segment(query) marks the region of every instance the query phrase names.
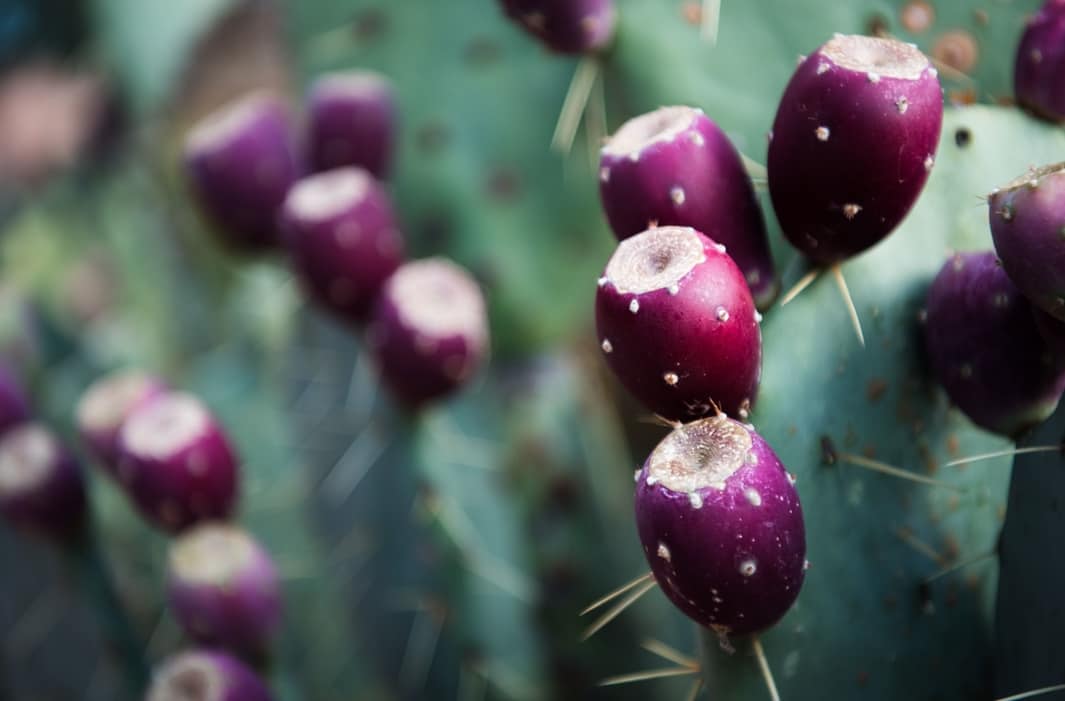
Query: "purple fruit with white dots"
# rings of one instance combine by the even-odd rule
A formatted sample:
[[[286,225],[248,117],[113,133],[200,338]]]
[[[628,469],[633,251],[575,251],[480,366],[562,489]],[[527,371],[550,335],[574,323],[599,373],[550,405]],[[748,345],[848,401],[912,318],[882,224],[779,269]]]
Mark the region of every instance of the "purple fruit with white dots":
[[[685,226],[694,228],[726,247],[729,254],[744,273],[758,306],[763,309],[771,304],[780,288],[769,249],[764,219],[752,185],[739,154],[722,130],[699,109],[681,106],[662,108],[627,121],[602,148],[599,175],[601,200],[610,225],[620,240],[637,234],[652,226]]]
[[[299,166],[287,107],[277,97],[263,93],[255,93],[227,105],[205,118],[188,133],[185,143],[186,167],[191,185],[202,207],[215,223],[228,244],[237,249],[261,249],[278,246],[277,213],[289,188],[299,175]]]
[[[1010,278],[1031,301],[1046,312],[1065,321],[1065,162],[1030,171],[992,193],[989,198],[989,219],[996,252]]]
[[[242,528],[222,523],[203,523],[187,531],[172,543],[169,554],[168,575],[168,602],[176,618],[187,633],[201,643],[221,646],[252,657],[263,656],[267,651],[282,621],[283,603],[280,582],[276,566],[264,548]]]
[[[147,520],[165,531],[178,532],[199,521],[227,518],[235,507],[238,495],[239,479],[237,457],[221,425],[200,400],[186,393],[175,392],[164,395],[133,412],[122,426],[118,439],[119,453],[118,476],[132,499]]]
[[[389,173],[393,154],[396,126],[396,107],[392,86],[385,77],[370,71],[352,71],[343,73],[331,73],[318,78],[310,89],[308,100],[308,127],[307,146],[311,168],[317,172],[348,166],[362,167],[378,178],[386,178]]]
[[[1056,407],[1065,387],[1065,362],[1057,358],[1040,334],[1029,302],[1016,287],[991,251],[957,254],[945,263],[930,287],[926,302],[925,339],[930,366],[953,403],[976,424],[990,431],[1011,437],[1047,418]]]
[[[752,427],[720,415],[678,426],[655,448],[638,474],[635,501],[636,524],[643,550],[659,587],[674,604],[694,620],[724,636],[757,633],[776,623],[794,603],[802,586],[806,564],[805,530],[802,510],[794,482],[770,446]]]
[[[271,701],[272,697],[268,688],[255,672],[243,662],[229,654],[216,650],[191,650],[168,658],[154,673],[151,685],[146,696],[146,701]]]
[[[375,179],[365,170],[349,167],[309,176],[297,182],[286,197],[281,214],[283,237],[291,262],[304,288],[318,302],[341,318],[360,322],[367,316],[378,293],[385,282],[403,261],[404,243],[398,230],[389,196]]]
[[[489,334],[484,299],[479,286],[468,272],[447,259],[432,258],[405,263],[389,279],[377,301],[368,334],[368,341],[384,382],[400,400],[412,407],[449,395],[467,382],[482,364],[488,351]]]
[[[1014,65],[1014,91],[1017,102],[1039,117],[1056,122],[1065,121],[1065,28],[1065,0],[1047,0],[1039,11],[1029,19],[1019,42]]]
[[[0,513],[14,525],[25,530],[61,540],[72,538],[80,532],[87,517],[87,505],[83,475],[79,464],[54,433],[42,424],[27,422],[10,429],[0,439]]]
[[[932,169],[941,129],[944,102],[936,70],[916,47],[892,39],[837,35],[800,63],[783,94],[770,135],[767,170],[770,194],[779,223],[787,239],[813,262],[826,265],[840,262],[875,245],[895,229],[915,203]]]
[[[580,54],[602,50],[612,42],[615,30],[617,15],[613,0],[500,0],[504,11],[512,20],[555,52],[566,54]]]
[[[91,454],[111,476],[117,477],[118,455],[117,439],[121,426],[133,412],[167,392],[167,388],[163,380],[138,370],[120,370],[106,375],[92,383],[83,394],[76,407],[76,423],[81,438]]]
[[[596,323],[600,346],[606,361],[629,392],[652,411],[668,419],[686,421],[715,413],[714,406],[733,416],[745,419],[756,396],[761,370],[761,337],[758,313],[742,272],[720,245],[691,228],[660,226],[621,241],[599,281],[596,299]]]
[[[11,428],[29,420],[31,413],[30,404],[19,379],[6,364],[0,362],[0,435],[5,434]]]

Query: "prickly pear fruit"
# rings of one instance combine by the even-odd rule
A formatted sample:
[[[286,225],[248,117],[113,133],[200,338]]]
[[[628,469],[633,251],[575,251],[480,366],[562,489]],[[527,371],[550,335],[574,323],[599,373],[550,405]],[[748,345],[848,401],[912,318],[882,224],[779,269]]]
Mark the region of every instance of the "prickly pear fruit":
[[[117,439],[121,426],[134,411],[161,396],[168,390],[161,379],[138,370],[119,370],[102,377],[89,386],[83,394],[76,407],[76,421],[79,433],[86,447],[110,476],[117,477],[118,454]]]
[[[396,111],[393,90],[388,80],[379,74],[369,71],[351,71],[343,73],[331,73],[319,77],[311,87],[308,98],[308,145],[310,167],[317,172],[349,166],[364,168],[380,180],[388,176],[392,160],[396,126]]]
[[[1017,102],[1038,116],[1051,121],[1059,122],[1065,120],[1065,93],[1061,90],[1065,80],[1065,0],[1047,0],[1039,11],[1028,20],[1018,46],[1014,66],[1014,91]]]
[[[215,650],[193,650],[178,654],[166,660],[155,673],[146,697],[148,701],[271,701],[271,694],[261,679],[245,664],[229,654]]]
[[[28,422],[10,429],[0,438],[0,512],[15,526],[53,538],[64,540],[77,535],[81,530],[87,515],[86,497],[83,476],[79,464],[50,429],[39,423]]]
[[[552,50],[563,54],[580,54],[602,50],[612,41],[617,18],[613,0],[501,0],[504,12],[521,27]]]

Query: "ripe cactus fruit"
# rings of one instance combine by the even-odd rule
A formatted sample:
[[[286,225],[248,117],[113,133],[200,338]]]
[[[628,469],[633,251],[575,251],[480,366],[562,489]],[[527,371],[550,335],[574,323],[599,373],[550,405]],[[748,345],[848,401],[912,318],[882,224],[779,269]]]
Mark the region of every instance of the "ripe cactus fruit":
[[[286,198],[281,213],[283,236],[292,264],[304,287],[313,298],[342,318],[353,321],[362,321],[372,308],[372,303],[386,280],[402,262],[404,248],[388,195],[367,171],[352,166],[306,177],[295,184]]]
[[[118,440],[119,452],[118,475],[134,502],[147,520],[163,530],[177,532],[198,521],[227,518],[236,504],[238,489],[237,458],[221,426],[200,400],[186,393],[175,392],[164,395],[133,412],[120,429]]]
[[[606,360],[625,387],[650,410],[669,419],[686,421],[712,413],[715,404],[732,416],[745,418],[756,396],[761,369],[761,337],[758,314],[743,274],[721,246],[691,228],[660,226],[621,241],[599,281],[596,299],[596,322],[600,346]]]
[[[902,221],[922,190],[934,162],[942,121],[942,96],[936,70],[916,47],[891,39],[837,35],[800,63],[783,94],[773,125],[768,152],[768,181],[772,202],[783,232],[790,242],[814,262],[827,265],[840,262],[878,243]]]
[[[102,377],[89,386],[77,404],[75,412],[78,431],[85,445],[111,477],[117,477],[118,455],[117,439],[121,426],[134,411],[161,396],[167,391],[165,383],[160,379],[138,370],[119,370]]]
[[[1028,20],[1017,49],[1014,66],[1014,91],[1017,102],[1039,117],[1056,122],[1065,121],[1065,95],[1062,91],[1062,86],[1065,82],[1065,0],[1047,0],[1039,11]]]
[[[192,187],[202,206],[218,226],[227,243],[237,249],[260,249],[276,246],[278,237],[276,215],[289,188],[300,173],[286,106],[276,96],[255,92],[212,113],[190,130],[185,143],[185,162]]]
[[[229,654],[214,650],[193,650],[181,653],[166,660],[156,672],[147,694],[147,701],[271,701],[271,694],[261,679],[245,664]]]
[[[6,433],[11,428],[29,420],[31,412],[29,401],[19,380],[13,372],[7,365],[0,363],[0,435]]]
[[[720,414],[676,427],[653,451],[637,476],[635,503],[636,523],[643,550],[657,582],[668,598],[689,617],[723,635],[745,635],[767,629],[786,613],[798,595],[804,579],[806,543],[802,510],[793,481],[770,446],[754,429]]]
[[[1014,284],[1037,306],[1061,320],[1065,320],[1065,210],[1061,207],[1065,197],[1065,163],[1058,163],[1030,171],[992,193],[989,198],[989,216],[995,251]]]
[[[351,71],[343,73],[330,73],[318,78],[310,89],[308,100],[308,128],[307,145],[311,169],[317,172],[348,166],[362,167],[378,178],[386,178],[389,174],[393,153],[396,125],[396,109],[392,86],[385,77],[370,71]]]
[[[581,54],[602,50],[613,40],[617,18],[613,0],[500,0],[504,11],[509,17],[553,51],[566,54]]]
[[[53,538],[67,539],[79,534],[87,515],[86,499],[83,476],[80,467],[73,456],[50,430],[42,424],[29,422],[10,429],[0,439],[0,512],[15,526]]]
[[[481,365],[488,350],[489,333],[484,300],[477,282],[462,268],[445,258],[432,258],[405,263],[388,280],[377,301],[368,335],[368,341],[384,382],[402,402],[412,406],[417,406],[451,393],[465,383]]]
[[[739,154],[722,130],[699,109],[681,106],[662,108],[627,121],[602,149],[599,175],[601,200],[611,226],[620,240],[657,225],[691,226],[726,246],[729,254],[744,273],[758,307],[765,310],[780,290],[769,248],[764,219],[752,186]]]
[[[926,306],[926,347],[931,367],[950,398],[974,423],[990,431],[1012,437],[1049,416],[1054,410],[1065,387],[1065,359],[1056,359],[1037,329],[1030,304],[1013,283],[991,251],[956,254],[944,264],[928,291]]]
[[[220,646],[254,657],[265,654],[281,622],[283,603],[278,573],[272,560],[263,547],[244,530],[236,526],[218,523],[203,523],[191,529],[174,541],[170,548],[168,567],[168,600],[176,618],[190,636],[202,643]]]

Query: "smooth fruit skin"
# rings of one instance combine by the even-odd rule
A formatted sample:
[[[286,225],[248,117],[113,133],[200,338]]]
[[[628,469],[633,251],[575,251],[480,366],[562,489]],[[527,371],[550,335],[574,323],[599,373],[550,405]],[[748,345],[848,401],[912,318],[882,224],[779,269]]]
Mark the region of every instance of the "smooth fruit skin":
[[[12,428],[30,419],[31,413],[30,403],[19,379],[7,364],[0,362],[0,436]]]
[[[761,336],[758,313],[742,273],[720,245],[691,228],[659,227],[622,241],[599,281],[595,305],[596,325],[602,356],[628,391],[651,411],[670,420],[689,421],[715,412],[714,404],[733,417],[745,418],[756,398],[761,370]],[[610,278],[611,267],[628,246],[665,245],[669,237],[691,238],[702,259],[674,284],[648,291],[634,292]]]
[[[177,654],[167,659],[156,671],[146,697],[146,701],[272,701],[272,695],[264,683],[252,669],[235,657],[220,650],[196,649]]]
[[[236,505],[239,488],[238,459],[222,427],[200,400],[186,393],[174,392],[165,395],[134,411],[123,425],[119,434],[119,477],[127,492],[146,520],[164,531],[176,533],[199,521],[227,518]]]
[[[767,164],[769,189],[776,216],[787,239],[813,262],[824,265],[836,264],[873,246],[893,231],[908,213],[923,188],[932,167],[940,135],[943,114],[942,93],[936,71],[924,57],[914,56],[916,79],[893,77],[866,70],[855,70],[835,62],[825,50],[836,42],[885,42],[887,50],[909,47],[893,40],[837,36],[801,62],[783,94],[770,135]],[[915,63],[923,59],[923,68]]]
[[[281,210],[283,237],[290,261],[303,287],[312,298],[339,318],[355,323],[364,321],[384,283],[404,260],[404,242],[397,225],[389,196],[377,181],[365,170],[349,167],[309,176],[297,182],[290,191]]]
[[[287,108],[279,98],[265,93],[254,93],[224,107],[204,119],[187,134],[185,145],[185,165],[192,190],[202,207],[216,225],[225,243],[238,250],[254,251],[276,247],[278,243],[277,213],[289,188],[299,175],[300,168]]]
[[[85,390],[75,409],[77,429],[84,445],[110,477],[117,478],[118,456],[118,436],[121,426],[133,412],[166,393],[168,389],[164,381],[157,377],[137,370],[120,370],[108,374],[96,380]]]
[[[260,657],[266,653],[281,624],[283,608],[280,581],[276,567],[269,555],[250,535],[237,527],[218,523],[204,523],[190,529],[174,541],[170,551],[167,586],[168,602],[176,618],[189,635],[201,643],[221,646],[251,657]]]
[[[642,547],[659,587],[678,608],[698,623],[725,635],[743,635],[763,631],[781,618],[796,600],[804,580],[806,548],[804,522],[798,494],[791,478],[770,446],[749,426],[720,415],[679,427],[658,446],[638,474],[635,498],[636,523]],[[689,489],[667,484],[660,470],[674,470],[696,465],[695,473],[726,467],[719,477],[732,470],[723,480]],[[680,449],[669,449],[670,442],[682,444]],[[692,439],[679,438],[678,432],[696,437]],[[695,476],[695,485],[708,479]]]
[[[39,423],[28,422],[9,429],[0,440],[0,512],[13,526],[50,538],[62,541],[71,540],[81,533],[87,519],[87,504],[83,474],[80,465],[50,429]]]
[[[1028,20],[1018,46],[1014,66],[1014,91],[1017,102],[1037,116],[1055,122],[1065,121],[1065,0],[1048,0],[1037,13]]]
[[[315,81],[308,94],[307,118],[308,126],[307,146],[311,168],[317,172],[348,166],[355,166],[365,169],[381,180],[389,176],[393,155],[396,127],[396,109],[394,92],[389,81],[381,75],[368,71],[352,71],[323,75]]]
[[[598,51],[607,47],[613,40],[617,17],[613,0],[500,0],[505,13],[527,32],[538,39],[550,49],[562,54],[581,54]]]
[[[927,354],[931,368],[953,403],[976,424],[990,431],[1009,437],[1014,437],[1049,416],[1055,408],[1065,387],[1065,364],[1055,355],[1039,333],[1030,304],[1012,282],[991,251],[957,254],[945,263],[929,289],[926,304],[925,335]]]
[[[771,305],[780,288],[769,247],[764,219],[751,182],[738,152],[721,129],[699,109],[688,107],[666,107],[628,121],[601,151],[599,176],[601,201],[609,223],[620,240],[644,231],[650,226],[685,226],[695,228],[726,247],[729,254],[744,273],[758,307],[763,310]],[[656,121],[670,125],[635,148],[622,143],[639,131],[655,130]]]
[[[989,220],[996,253],[1013,282],[1035,304],[1058,319],[1065,320],[1065,164],[1056,164],[1032,171],[991,194],[989,198]]]

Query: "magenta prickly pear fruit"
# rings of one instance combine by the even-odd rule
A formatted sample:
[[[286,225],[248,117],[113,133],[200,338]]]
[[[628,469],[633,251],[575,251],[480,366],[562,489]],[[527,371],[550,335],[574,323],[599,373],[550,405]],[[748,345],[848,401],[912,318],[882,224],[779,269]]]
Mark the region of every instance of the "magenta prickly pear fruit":
[[[783,94],[770,136],[767,170],[770,194],[781,228],[789,241],[813,261],[822,264],[835,264],[876,244],[897,227],[917,199],[933,165],[941,129],[943,101],[936,70],[916,47],[891,39],[837,35],[800,63]]]
[[[237,458],[221,426],[200,400],[186,393],[168,393],[133,412],[122,426],[118,438],[118,476],[146,519],[163,530],[177,532],[198,521],[227,518],[234,508],[238,494],[238,475]]]
[[[1029,19],[1018,46],[1014,68],[1014,89],[1017,102],[1039,117],[1056,122],[1065,121],[1065,91],[1061,90],[1065,82],[1065,0],[1047,0],[1039,11]]]
[[[714,413],[714,405],[731,415],[745,419],[756,396],[761,370],[761,337],[758,314],[743,274],[721,246],[691,228],[660,226],[621,241],[599,281],[596,302],[596,322],[600,346],[607,362],[625,387],[650,410],[668,419],[686,421]]]
[[[447,259],[432,258],[405,263],[389,279],[377,301],[367,338],[384,382],[402,402],[415,407],[454,392],[467,381],[481,365],[487,353],[489,336],[484,299],[477,283],[466,271]]]
[[[500,0],[505,14],[553,51],[566,54],[580,54],[602,50],[613,40],[617,16],[613,0]]]
[[[214,650],[195,650],[181,653],[166,660],[155,673],[146,697],[147,701],[271,701],[272,697],[264,682],[245,664],[229,654]]]
[[[15,526],[50,537],[65,540],[76,536],[81,530],[87,516],[87,506],[83,476],[80,467],[73,456],[49,429],[38,423],[24,423],[8,430],[0,440],[0,512]]]
[[[189,635],[202,643],[222,646],[237,652],[255,657],[265,655],[281,622],[283,606],[279,577],[274,563],[260,544],[241,528],[219,523],[205,523],[192,528],[173,542],[169,552],[168,600],[176,618]]]
[[[609,223],[620,240],[655,226],[675,225],[693,227],[724,246],[744,273],[757,305],[763,309],[771,304],[779,289],[761,209],[739,154],[721,129],[699,109],[677,106],[662,108],[626,122],[602,149],[599,174],[601,198]]]
[[[343,319],[362,321],[371,310],[373,301],[388,278],[402,262],[404,245],[397,228],[389,196],[369,173],[361,169],[349,167],[310,176],[298,181],[285,199],[281,216],[284,240],[293,266],[303,286],[313,298]]]
[[[11,428],[29,420],[31,413],[29,401],[18,378],[6,364],[0,363],[0,435],[5,434]]]
[[[131,413],[167,392],[166,384],[160,379],[138,370],[119,370],[96,380],[83,394],[76,407],[76,421],[79,433],[86,447],[111,476],[115,478],[118,464],[118,436],[120,428]]]
[[[1014,180],[991,194],[989,198],[989,214],[992,236],[996,252],[1010,278],[1031,301],[1045,311],[1061,320],[1065,320],[1065,162],[1034,170]]]
[[[657,583],[669,599],[689,617],[723,635],[744,635],[764,630],[780,619],[796,600],[804,579],[806,545],[802,510],[794,481],[771,448],[752,427],[720,415],[676,427],[654,450],[637,476],[635,512],[640,541]]]
[[[931,368],[953,402],[976,424],[990,431],[1012,437],[1049,416],[1057,405],[1065,386],[1065,362],[1056,357],[1039,333],[1030,304],[1013,283],[991,251],[957,254],[945,263],[929,289],[926,304],[926,347]]]
[[[230,245],[239,249],[259,249],[277,246],[278,240],[276,215],[290,186],[300,174],[287,108],[277,97],[262,93],[255,93],[228,105],[204,119],[188,133],[185,144],[186,166],[193,189],[204,209],[215,222]]]
[[[385,77],[369,71],[325,74],[314,83],[308,96],[308,145],[310,165],[317,172],[348,166],[361,167],[380,179],[388,176],[392,159],[396,125],[396,109],[392,86]]]

